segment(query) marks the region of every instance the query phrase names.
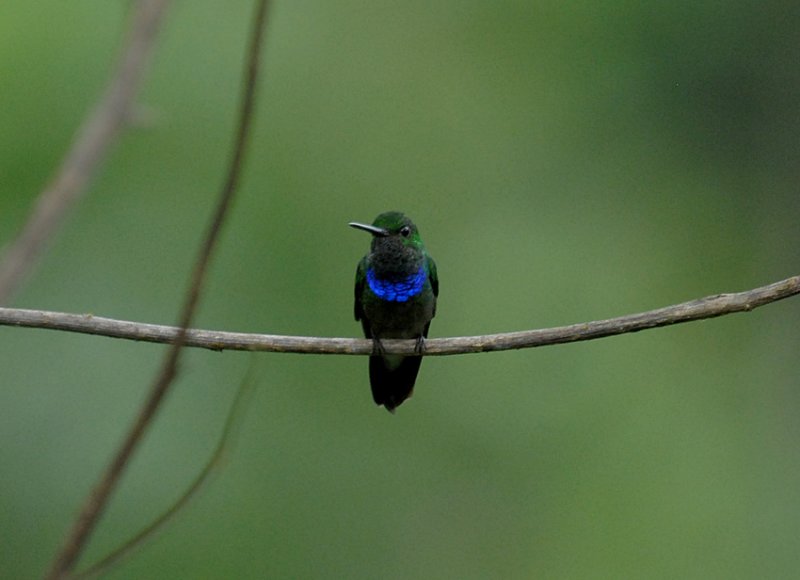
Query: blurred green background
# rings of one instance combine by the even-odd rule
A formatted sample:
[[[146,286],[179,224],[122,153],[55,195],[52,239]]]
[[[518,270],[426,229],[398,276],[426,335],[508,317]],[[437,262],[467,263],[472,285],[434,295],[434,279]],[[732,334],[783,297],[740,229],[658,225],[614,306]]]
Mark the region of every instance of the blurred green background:
[[[256,128],[242,188],[213,266],[196,326],[227,330],[329,336],[359,336],[352,314],[352,277],[369,237],[346,227],[390,208],[414,217],[439,267],[441,294],[432,337],[539,328],[631,313],[720,292],[746,289],[800,273],[800,11],[796,2],[544,2],[276,0],[271,14]],[[800,566],[800,300],[792,299],[746,314],[597,341],[524,351],[427,359],[412,399],[391,416],[371,403],[365,358],[259,354],[258,386],[226,467],[172,525],[111,574],[110,578],[791,578]],[[252,2],[199,0],[172,5],[140,100],[150,122],[126,134],[14,305],[172,324],[228,158]],[[87,492],[128,426],[162,357],[164,347],[65,333],[2,327],[0,336],[0,576],[31,578],[42,574]],[[127,1],[5,0],[0,8],[0,244],[13,238],[108,77],[126,20]],[[94,537],[83,563],[99,558],[172,503],[209,455],[250,355],[193,351],[185,356],[181,375]]]

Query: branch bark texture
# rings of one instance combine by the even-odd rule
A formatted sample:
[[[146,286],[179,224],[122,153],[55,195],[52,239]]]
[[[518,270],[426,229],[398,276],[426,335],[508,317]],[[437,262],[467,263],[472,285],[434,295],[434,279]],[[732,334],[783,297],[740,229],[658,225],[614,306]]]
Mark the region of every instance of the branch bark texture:
[[[425,356],[437,356],[528,348],[588,340],[748,311],[800,293],[800,276],[795,276],[778,282],[743,292],[715,295],[654,310],[602,320],[544,329],[464,337],[428,339],[425,344]],[[25,327],[66,331],[139,341],[169,344],[174,343],[180,335],[180,328],[176,327],[110,319],[87,314],[75,314],[23,309],[0,308],[0,325]],[[183,345],[214,350],[236,350],[312,354],[369,355],[374,347],[371,340],[345,338],[325,338],[244,333],[191,329],[186,332]],[[413,355],[415,340],[385,340],[381,341],[387,353]]]

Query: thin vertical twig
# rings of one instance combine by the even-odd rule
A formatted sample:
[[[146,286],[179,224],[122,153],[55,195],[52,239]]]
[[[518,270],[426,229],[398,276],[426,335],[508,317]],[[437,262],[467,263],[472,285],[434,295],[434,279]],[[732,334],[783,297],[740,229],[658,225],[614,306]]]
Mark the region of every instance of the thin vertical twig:
[[[136,94],[141,83],[168,0],[139,0],[135,5],[130,27],[118,64],[106,90],[77,132],[72,144],[55,175],[38,197],[25,225],[5,250],[0,261],[0,304],[8,304],[40,258],[48,242],[63,223],[70,209],[84,194],[89,183],[131,115]]]
[[[65,578],[73,569],[109,499],[132,455],[153,419],[177,373],[177,364],[186,339],[186,333],[195,313],[210,260],[240,179],[248,138],[251,131],[261,48],[263,42],[268,0],[258,0],[256,8],[248,50],[243,94],[240,106],[232,156],[211,222],[206,232],[191,278],[184,305],[179,318],[179,334],[166,355],[161,368],[152,385],[147,398],[126,437],[99,481],[89,495],[64,544],[58,553],[46,578],[53,579]]]
[[[100,576],[116,566],[164,528],[199,492],[221,465],[228,454],[234,435],[234,431],[246,409],[246,401],[252,393],[255,386],[255,358],[251,358],[248,370],[240,383],[230,407],[217,443],[210,457],[191,483],[171,506],[145,527],[119,547],[94,564],[76,574],[75,579],[85,580]]]

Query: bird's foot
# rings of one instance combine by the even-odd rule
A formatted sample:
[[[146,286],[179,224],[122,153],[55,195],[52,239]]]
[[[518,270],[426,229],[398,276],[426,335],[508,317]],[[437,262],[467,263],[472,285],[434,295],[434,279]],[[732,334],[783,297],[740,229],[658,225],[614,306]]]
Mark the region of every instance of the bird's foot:
[[[386,352],[379,338],[373,336],[372,340],[373,344],[373,355],[382,355]]]
[[[421,356],[425,350],[425,340],[426,340],[424,336],[420,335],[416,339],[414,351]]]

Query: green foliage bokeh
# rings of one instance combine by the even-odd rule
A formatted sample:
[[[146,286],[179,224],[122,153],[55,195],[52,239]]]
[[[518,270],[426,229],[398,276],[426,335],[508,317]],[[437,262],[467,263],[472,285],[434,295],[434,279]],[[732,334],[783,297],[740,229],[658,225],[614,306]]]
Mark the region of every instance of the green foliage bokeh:
[[[358,336],[351,305],[354,269],[369,240],[345,225],[396,208],[414,217],[439,267],[442,293],[431,336],[474,334],[559,325],[640,311],[715,293],[745,289],[797,274],[800,263],[800,146],[800,13],[785,2],[367,2],[273,2],[255,130],[241,190],[213,265],[196,326],[228,330],[327,336]],[[392,416],[371,404],[365,358],[259,355],[259,384],[225,469],[171,526],[110,576],[114,578],[533,578],[780,578],[797,573],[800,534],[799,305],[795,298],[743,315],[586,343],[525,351],[426,359],[413,397]],[[171,6],[141,98],[143,124],[125,134],[14,305],[172,324],[228,159],[252,3],[199,1]],[[164,347],[56,332],[0,328],[0,571],[9,579],[41,575],[88,490],[131,421],[160,360]],[[12,239],[107,79],[125,22],[126,2],[6,0],[0,8],[0,245]],[[246,354],[191,351],[183,360],[182,373],[93,539],[86,560],[103,555],[170,504],[208,456],[249,358]]]

